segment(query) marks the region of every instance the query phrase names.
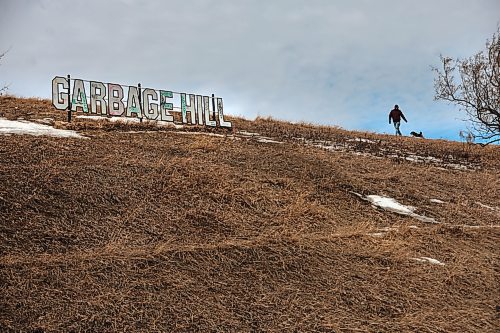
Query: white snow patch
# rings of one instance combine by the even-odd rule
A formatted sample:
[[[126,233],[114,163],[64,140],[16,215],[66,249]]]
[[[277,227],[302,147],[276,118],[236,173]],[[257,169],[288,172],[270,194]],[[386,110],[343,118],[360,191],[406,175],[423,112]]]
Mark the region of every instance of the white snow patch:
[[[135,118],[117,117],[108,117],[110,118],[105,117],[101,117],[99,118],[104,119],[111,122],[131,123],[141,123],[141,119],[139,118]],[[147,122],[144,118],[142,122]],[[85,118],[85,116],[80,116],[81,118]]]
[[[481,203],[481,202],[477,202],[475,203],[482,207],[493,211],[500,211],[500,208],[494,207],[487,205]]]
[[[390,157],[402,159],[404,159],[408,161],[419,163],[426,163],[438,165],[442,165],[449,168],[457,170],[467,170],[470,168],[466,165],[465,165],[454,163],[448,163],[441,159],[435,157],[429,156],[422,156],[414,154],[407,155],[409,156],[390,155]]]
[[[398,230],[398,228],[396,227],[385,227],[378,229],[384,232],[386,232]]]
[[[367,235],[374,237],[382,237],[386,234],[382,232],[377,232],[375,233],[368,233]]]
[[[376,143],[375,141],[368,139],[363,138],[359,138],[355,137],[357,138],[347,139],[347,141],[352,142],[357,142],[372,143]]]
[[[261,143],[266,143],[283,144],[284,142],[276,140],[273,138],[267,137],[255,132],[250,132],[242,130],[243,131],[237,131],[236,134],[237,137],[246,138],[252,138]]]
[[[260,136],[260,134],[259,133],[244,131],[239,131],[236,133],[244,136]]]
[[[201,135],[217,137],[227,137],[224,135],[215,133],[205,132],[190,132],[180,131],[176,131],[172,133],[174,133],[186,135]],[[229,135],[228,137],[230,137]]]
[[[421,257],[419,258],[411,258],[414,260],[421,262],[427,262],[432,264],[444,266],[445,264],[436,259],[435,259],[428,257]]]
[[[379,207],[386,210],[394,212],[405,215],[411,215],[415,209],[414,207],[402,205],[393,198],[376,195],[369,195],[364,198],[375,206]]]
[[[79,134],[75,131],[71,130],[56,129],[50,126],[42,124],[26,121],[25,120],[19,121],[13,121],[2,118],[0,118],[0,135],[5,134],[11,134],[41,136],[63,137],[66,138],[87,138]]]
[[[318,148],[325,149],[325,150],[333,152],[334,151],[347,151],[345,146],[338,144],[331,143],[333,144],[314,143],[310,143],[306,142],[307,145]]]
[[[260,137],[255,141],[263,143],[268,143],[283,144],[283,142],[277,141],[270,138],[264,137]]]
[[[160,127],[164,126],[169,127],[173,127],[177,129],[185,128],[183,124],[176,124],[172,122],[163,121],[159,120],[151,120],[143,118],[141,123],[141,119],[136,117],[132,118],[116,116],[112,117],[97,116],[87,115],[78,115],[77,118],[97,121],[99,120],[103,120],[111,122],[130,123],[136,123],[151,124]]]
[[[430,199],[430,202],[440,204],[444,204],[445,202],[441,200],[437,199]]]
[[[438,223],[434,218],[426,217],[428,216],[420,215],[415,213],[416,207],[408,206],[401,204],[394,199],[389,197],[374,195],[362,196],[361,194],[354,192],[350,192],[369,202],[373,204],[371,206],[381,208],[385,210],[404,215],[410,216],[422,222],[429,223]]]

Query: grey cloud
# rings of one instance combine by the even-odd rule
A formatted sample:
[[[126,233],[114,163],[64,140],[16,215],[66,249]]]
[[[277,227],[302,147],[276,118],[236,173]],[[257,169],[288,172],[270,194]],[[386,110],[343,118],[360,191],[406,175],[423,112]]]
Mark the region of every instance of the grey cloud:
[[[56,1],[3,1],[0,17],[0,49],[13,46],[0,69],[0,80],[11,82],[11,92],[20,95],[49,97],[51,77],[68,73],[78,77],[128,84],[142,83],[147,86],[204,93],[214,92],[224,97],[227,112],[246,116],[267,115],[288,120],[340,125],[351,129],[393,131],[386,124],[386,114],[394,103],[400,104],[409,114],[412,126],[439,136],[440,125],[435,123],[436,116],[448,118],[450,130],[456,132],[464,124],[454,119],[452,107],[432,101],[432,74],[428,66],[437,64],[440,53],[455,56],[468,56],[481,49],[496,27],[500,5],[496,0],[468,1],[323,1],[319,0],[239,1],[93,1],[78,2]]]

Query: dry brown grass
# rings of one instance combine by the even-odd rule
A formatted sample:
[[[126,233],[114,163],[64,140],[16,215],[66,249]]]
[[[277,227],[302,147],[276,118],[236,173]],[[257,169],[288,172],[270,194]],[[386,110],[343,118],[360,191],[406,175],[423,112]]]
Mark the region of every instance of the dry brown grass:
[[[259,118],[255,123],[233,118],[236,130],[254,131],[289,143],[280,145],[220,137],[185,135],[147,125],[121,125],[78,121],[68,126],[82,131],[90,140],[0,135],[0,331],[15,332],[348,332],[493,332],[498,328],[499,282],[499,212],[479,206],[478,202],[499,208],[498,148],[474,149],[472,153],[477,170],[462,171],[388,158],[377,158],[308,148],[292,138],[345,141],[356,136],[379,140],[380,156],[393,149],[437,156],[457,154],[463,147],[458,143],[355,133],[333,128],[291,124]],[[418,213],[437,218],[439,225],[424,224],[412,218],[375,209],[350,192],[386,195],[419,208]],[[47,101],[1,98],[0,113],[9,118],[41,118],[55,114]],[[422,256],[435,258],[445,263],[444,267],[412,260]],[[362,143],[354,149],[365,151],[377,149]],[[471,162],[471,156],[453,158],[454,162]],[[446,204],[430,203],[431,198],[442,199]],[[54,118],[63,122],[66,114],[60,113]],[[373,235],[388,227],[393,228],[379,236]]]

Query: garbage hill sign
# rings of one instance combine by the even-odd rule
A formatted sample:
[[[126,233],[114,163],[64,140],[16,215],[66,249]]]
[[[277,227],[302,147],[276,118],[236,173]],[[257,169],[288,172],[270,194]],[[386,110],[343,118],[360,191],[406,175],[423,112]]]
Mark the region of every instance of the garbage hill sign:
[[[68,121],[71,121],[71,113],[80,111],[90,115],[112,116],[174,122],[174,113],[181,113],[182,119],[182,124],[201,125],[214,127],[218,126],[231,128],[232,124],[224,119],[222,98],[174,92],[169,90],[159,90],[148,88],[142,88],[140,84],[136,86],[130,86],[77,79],[71,79],[69,75],[66,77],[55,76],[52,82],[52,103],[56,109],[68,111]]]

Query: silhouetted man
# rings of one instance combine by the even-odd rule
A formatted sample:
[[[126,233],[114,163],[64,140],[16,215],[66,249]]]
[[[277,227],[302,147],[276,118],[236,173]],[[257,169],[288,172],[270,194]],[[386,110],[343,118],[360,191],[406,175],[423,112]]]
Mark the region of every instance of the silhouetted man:
[[[395,104],[394,109],[391,110],[389,114],[389,124],[391,124],[391,119],[393,120],[394,126],[396,130],[396,135],[397,135],[401,136],[402,135],[399,129],[400,127],[400,125],[401,117],[406,123],[407,121],[401,110],[400,110],[398,105],[396,105]]]

